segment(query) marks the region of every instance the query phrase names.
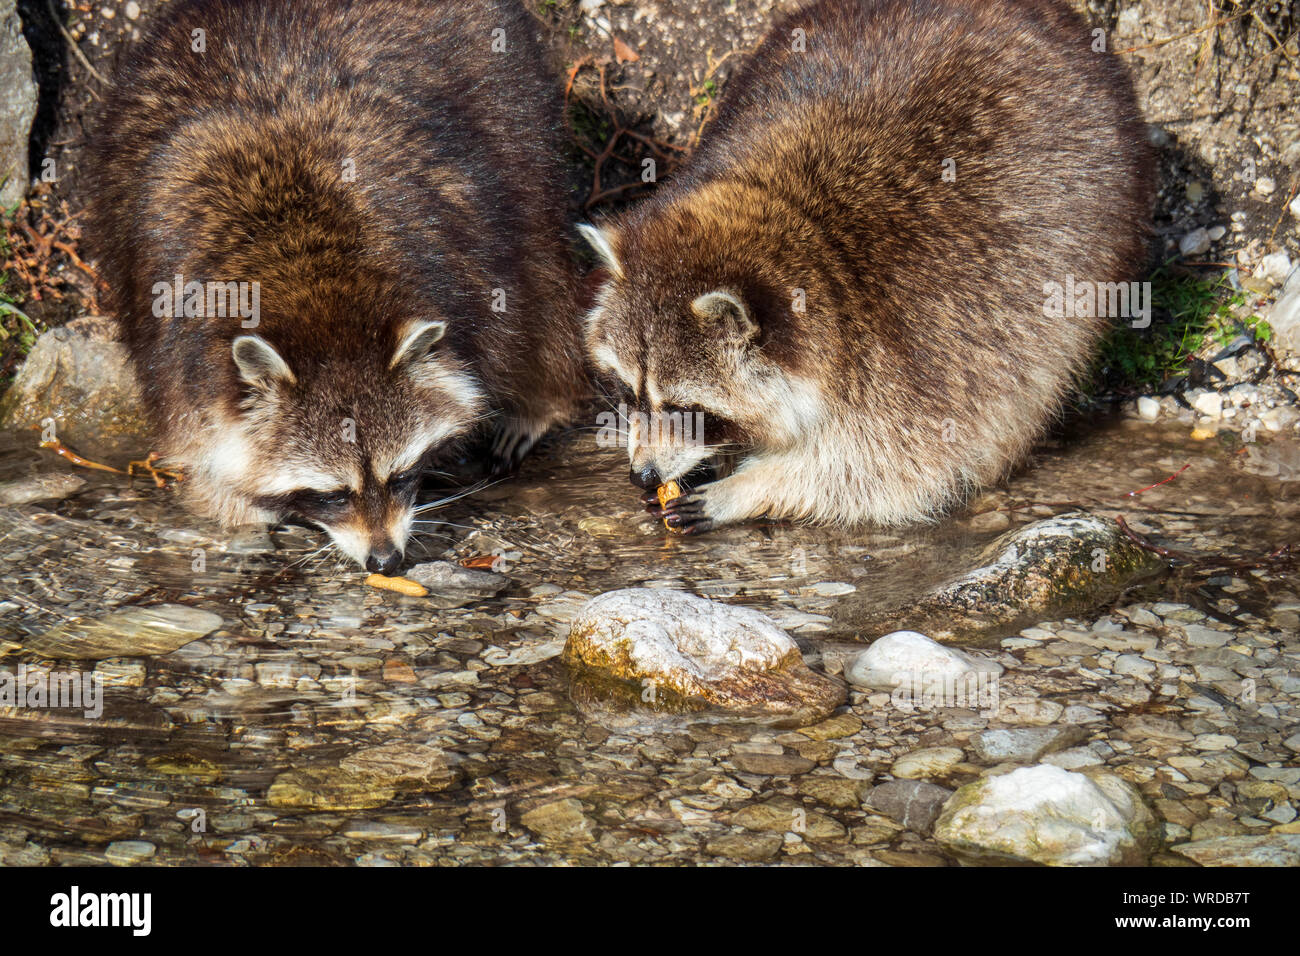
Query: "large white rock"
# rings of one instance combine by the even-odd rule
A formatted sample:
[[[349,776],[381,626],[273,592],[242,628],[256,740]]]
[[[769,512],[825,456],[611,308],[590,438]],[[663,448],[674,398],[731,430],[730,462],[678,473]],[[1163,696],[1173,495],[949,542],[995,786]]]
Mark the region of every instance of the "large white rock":
[[[733,709],[756,709],[795,716],[809,723],[822,719],[844,700],[845,690],[839,682],[807,668],[795,642],[769,618],[755,610],[715,602],[677,590],[634,588],[608,592],[592,599],[574,616],[563,656],[580,670],[593,671],[610,677],[692,700]]]
[[[939,644],[923,634],[913,631],[897,631],[881,637],[850,661],[845,670],[846,679],[853,685],[878,689],[891,689],[905,685],[915,687],[918,674],[924,684],[940,681],[951,681],[977,674],[1001,675],[1003,667],[997,662],[979,658],[959,650]]]
[[[1131,784],[1113,775],[1100,772],[1075,773],[1052,765],[1039,765],[985,778],[962,787],[949,800],[933,831],[936,839],[950,851],[968,861],[988,863],[1031,862],[1052,866],[1144,865],[1155,842],[1155,819]]]
[[[1274,335],[1273,345],[1276,349],[1294,353],[1300,353],[1300,283],[1296,283],[1296,288],[1292,289],[1290,285],[1278,299],[1265,317]]]
[[[18,429],[43,428],[47,419],[53,420],[57,438],[84,456],[100,460],[142,456],[149,446],[145,414],[125,346],[117,341],[118,329],[112,319],[100,316],[84,316],[40,335],[0,403],[0,427]]]

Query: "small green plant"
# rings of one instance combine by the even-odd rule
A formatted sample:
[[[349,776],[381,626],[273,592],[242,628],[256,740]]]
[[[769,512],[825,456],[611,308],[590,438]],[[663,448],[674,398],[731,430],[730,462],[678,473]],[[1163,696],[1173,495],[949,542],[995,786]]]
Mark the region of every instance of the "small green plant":
[[[1273,333],[1266,322],[1258,316],[1239,318],[1233,313],[1247,302],[1247,296],[1230,288],[1226,274],[1206,277],[1173,272],[1167,264],[1151,274],[1153,318],[1150,328],[1136,330],[1127,324],[1117,326],[1102,343],[1093,378],[1099,388],[1126,389],[1146,389],[1186,372],[1188,359],[1211,344],[1221,349],[1242,333],[1243,328],[1259,342],[1267,342]]]
[[[716,82],[712,79],[706,79],[701,88],[701,92],[695,98],[698,106],[703,107],[708,105],[716,95],[718,88]]]
[[[599,150],[609,139],[613,135],[614,129],[608,118],[602,115],[582,101],[574,97],[569,104],[569,116],[570,126],[575,136],[588,147]]]
[[[0,211],[0,368],[7,368],[16,360],[24,359],[33,346],[40,331],[36,324],[22,309],[23,297],[19,289],[20,284],[9,268],[13,249],[9,237],[12,220],[19,212],[20,203]],[[0,392],[8,386],[8,377],[0,378]]]

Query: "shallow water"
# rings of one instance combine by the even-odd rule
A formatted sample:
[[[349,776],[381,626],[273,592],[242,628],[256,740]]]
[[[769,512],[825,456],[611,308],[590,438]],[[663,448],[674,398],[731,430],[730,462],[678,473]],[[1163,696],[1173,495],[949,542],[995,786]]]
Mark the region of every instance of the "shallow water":
[[[0,628],[8,672],[21,665],[65,671],[96,667],[107,683],[102,717],[65,709],[16,707],[0,709],[0,833],[8,862],[95,863],[142,860],[154,863],[430,863],[580,860],[693,861],[716,855],[713,841],[744,834],[730,820],[738,810],[774,795],[808,794],[806,779],[828,776],[849,787],[887,769],[886,750],[941,733],[942,712],[888,723],[857,693],[844,710],[866,726],[848,735],[782,733],[760,725],[658,720],[575,707],[560,652],[570,617],[587,596],[629,585],[674,587],[763,609],[796,636],[812,664],[857,636],[856,622],[972,565],[981,549],[1010,525],[1081,507],[1126,516],[1133,527],[1172,546],[1200,552],[1258,554],[1300,537],[1300,484],[1247,475],[1231,442],[1190,440],[1186,427],[1100,421],[1040,447],[1029,465],[963,513],[929,527],[851,532],[776,524],[749,525],[690,540],[670,536],[640,511],[621,456],[583,435],[553,440],[515,478],[429,512],[412,560],[498,555],[512,585],[498,597],[452,610],[363,586],[363,575],[322,547],[324,535],[294,526],[234,538],[189,515],[148,482],[82,471],[89,485],[64,501],[0,509]],[[80,661],[44,658],[27,646],[60,624],[103,617],[117,608],[167,604],[203,609],[221,616],[220,629],[167,655]],[[1287,581],[1253,573],[1233,580],[1166,578],[1165,594],[1217,616],[1243,613],[1289,623],[1296,597]],[[816,797],[810,806],[829,820],[822,839],[787,840],[782,852],[792,860],[859,863],[862,851],[839,831],[870,818],[850,801]],[[25,436],[7,435],[0,444],[0,481],[68,467]],[[447,763],[434,782],[411,783],[373,765],[389,758],[425,764],[439,750]],[[795,755],[815,768],[756,774],[740,754]],[[1033,670],[1019,676],[1024,693],[1061,693],[1059,674],[1037,689]],[[1128,496],[1191,464],[1175,481]],[[881,845],[916,843],[904,832]]]

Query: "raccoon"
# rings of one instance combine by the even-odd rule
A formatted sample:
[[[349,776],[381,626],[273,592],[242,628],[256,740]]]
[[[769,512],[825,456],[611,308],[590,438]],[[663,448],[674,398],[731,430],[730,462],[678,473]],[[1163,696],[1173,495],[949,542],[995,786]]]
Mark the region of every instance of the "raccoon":
[[[697,150],[676,180],[603,226],[581,226],[606,273],[583,333],[591,365],[620,388],[631,409],[631,480],[645,489],[676,479],[688,492],[663,505],[647,494],[645,505],[678,532],[693,533],[760,516],[843,524],[899,524],[930,519],[1017,462],[1052,415],[1108,323],[1095,315],[1061,319],[1048,313],[1046,289],[1071,277],[1103,284],[1132,278],[1144,263],[1153,195],[1152,153],[1125,69],[1059,0],[821,0],[777,23],[728,86]],[[704,413],[704,441],[682,441],[679,420]]]
[[[338,548],[371,571],[389,573],[403,560],[422,472],[432,457],[488,419],[497,424],[494,454],[501,468],[512,466],[548,428],[571,417],[585,393],[574,269],[569,258],[559,93],[545,70],[534,20],[513,0],[316,0],[187,0],[172,7],[122,63],[93,138],[94,184],[88,237],[108,283],[164,460],[183,469],[188,503],[229,526],[296,515],[325,528]]]

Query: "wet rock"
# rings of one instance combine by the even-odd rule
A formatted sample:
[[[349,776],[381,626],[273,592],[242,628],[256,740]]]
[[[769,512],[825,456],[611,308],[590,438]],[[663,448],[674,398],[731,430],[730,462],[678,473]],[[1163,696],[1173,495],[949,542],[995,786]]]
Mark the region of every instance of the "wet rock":
[[[403,741],[363,749],[349,755],[339,762],[340,769],[359,778],[368,779],[401,789],[417,789],[423,791],[436,791],[448,788],[456,781],[458,775],[443,749],[433,745]]]
[[[1205,391],[1195,397],[1193,407],[1201,414],[1211,418],[1220,418],[1223,408],[1223,396],[1217,392]]]
[[[795,753],[785,753],[773,754],[757,752],[737,752],[730,761],[736,768],[744,772],[762,775],[796,775],[808,772],[816,765],[814,761]]]
[[[961,749],[952,747],[933,747],[920,749],[904,754],[895,761],[890,769],[891,776],[901,779],[919,779],[946,776],[963,760],[963,753]]]
[[[484,599],[498,595],[510,585],[510,579],[502,574],[467,568],[445,561],[418,564],[409,569],[404,576],[424,586],[430,592],[424,601],[440,608],[451,609],[475,604]]]
[[[1160,403],[1156,399],[1146,396],[1142,396],[1137,399],[1136,408],[1139,417],[1146,421],[1153,422],[1159,418],[1161,409]]]
[[[310,768],[283,772],[274,779],[268,791],[267,802],[271,807],[307,809],[330,811],[367,809],[385,805],[395,797],[396,791],[394,787],[369,778],[358,776],[332,768]]]
[[[221,777],[221,768],[217,763],[205,757],[188,752],[177,752],[159,755],[149,758],[146,764],[151,771],[170,776],[186,777],[206,782],[214,782]]]
[[[61,500],[74,494],[87,484],[84,478],[72,474],[51,474],[39,475],[0,484],[0,506],[16,506],[40,501]]]
[[[1049,753],[1042,757],[1042,762],[1068,770],[1076,770],[1104,764],[1104,760],[1089,748],[1085,747],[1078,747]]]
[[[863,725],[861,719],[851,714],[840,714],[819,723],[800,728],[800,733],[814,740],[831,740],[851,736],[861,730]]]
[[[951,790],[931,783],[909,780],[898,780],[883,783],[873,788],[867,800],[867,804],[909,829],[922,834],[928,834],[941,813],[946,802],[953,794]]]
[[[144,841],[131,840],[110,843],[105,851],[105,858],[111,863],[118,866],[130,866],[153,857],[156,852],[156,846],[152,843]]]
[[[838,809],[857,809],[861,806],[863,798],[870,788],[867,781],[851,779],[839,776],[816,776],[809,775],[800,778],[797,784],[798,791],[812,797],[820,803]]]
[[[593,821],[584,813],[582,803],[575,798],[567,798],[537,807],[523,814],[520,821],[544,842],[575,846],[591,844],[594,836]]]
[[[1122,736],[1127,739],[1136,741],[1155,740],[1182,742],[1192,741],[1194,735],[1181,729],[1176,722],[1150,715],[1135,715],[1124,717],[1120,717],[1115,721],[1122,730]]]
[[[574,617],[564,655],[577,673],[590,672],[631,685],[640,699],[649,686],[654,696],[667,695],[707,707],[756,712],[785,719],[794,724],[810,724],[826,718],[846,697],[845,687],[837,681],[807,668],[795,643],[767,617],[751,609],[726,605],[676,591],[649,589],[623,589],[595,597]]]
[[[784,839],[782,833],[760,832],[726,834],[709,840],[705,846],[705,853],[712,856],[749,862],[763,862],[775,858],[783,847]]]
[[[1283,250],[1262,257],[1253,275],[1276,286],[1280,286],[1284,284],[1293,267],[1288,253]]]
[[[353,820],[344,825],[340,832],[344,838],[380,842],[391,842],[410,845],[418,844],[424,836],[424,831],[415,826],[360,820]]]
[[[846,835],[846,830],[839,822],[825,814],[809,810],[789,797],[778,796],[764,802],[746,807],[733,814],[732,822],[751,830],[796,833],[810,840],[842,840]]]
[[[987,644],[1038,621],[1058,619],[1087,611],[1110,600],[1135,583],[1160,573],[1166,566],[1157,556],[1132,544],[1112,519],[1077,511],[1040,521],[1000,537],[984,552],[985,565],[928,592],[913,603],[868,618],[864,636],[894,629],[900,623],[946,644]]]
[[[1076,773],[1049,765],[1040,765],[978,780],[959,789],[949,801],[934,828],[935,839],[948,850],[972,863],[1031,862],[1050,865],[1144,865],[1156,839],[1156,820],[1133,785],[1105,772]]]
[[[854,685],[879,689],[892,689],[899,686],[911,686],[914,693],[922,692],[924,684],[935,681],[958,681],[977,674],[1000,675],[1003,670],[1002,665],[942,645],[919,633],[912,631],[898,631],[879,638],[847,665],[844,676]]]
[[[1056,727],[1030,727],[986,730],[974,736],[971,742],[980,760],[992,764],[1004,762],[1036,762],[1046,754],[1061,750],[1083,739],[1085,733],[1081,728],[1065,725]]]
[[[66,623],[27,640],[23,648],[46,657],[97,660],[118,657],[147,657],[168,654],[222,626],[222,617],[210,612],[181,605],[160,605],[151,607],[134,607],[112,613],[98,620]]]
[[[1198,228],[1182,236],[1179,242],[1180,254],[1186,256],[1200,255],[1208,252],[1211,247],[1211,241],[1207,228]]]
[[[32,55],[23,35],[21,23],[13,0],[0,0],[0,208],[10,208],[25,196],[30,180],[28,158],[30,130],[37,111],[37,87],[34,79]]]
[[[225,543],[225,551],[234,554],[252,554],[275,551],[275,545],[269,533],[267,525],[259,524],[243,526],[229,536]]]
[[[1287,482],[1300,480],[1300,442],[1285,438],[1278,438],[1267,442],[1252,443],[1246,446],[1246,458],[1241,465],[1242,469],[1252,474]]]
[[[1063,715],[1065,708],[1057,702],[1030,697],[1014,697],[1001,700],[997,718],[1003,722],[1016,725],[1045,726],[1053,723]]]
[[[1271,834],[1264,836],[1223,836],[1175,845],[1170,850],[1204,866],[1250,866],[1293,867],[1300,866],[1300,834]]]
[[[1283,295],[1278,298],[1266,315],[1265,319],[1274,333],[1271,342],[1276,350],[1300,354],[1300,283],[1294,283],[1295,287],[1288,286]]]
[[[0,427],[43,429],[42,421],[53,419],[56,438],[86,457],[121,461],[125,458],[140,457],[148,450],[148,432],[137,389],[124,346],[115,340],[117,326],[106,317],[83,317],[41,335],[0,402]]]

